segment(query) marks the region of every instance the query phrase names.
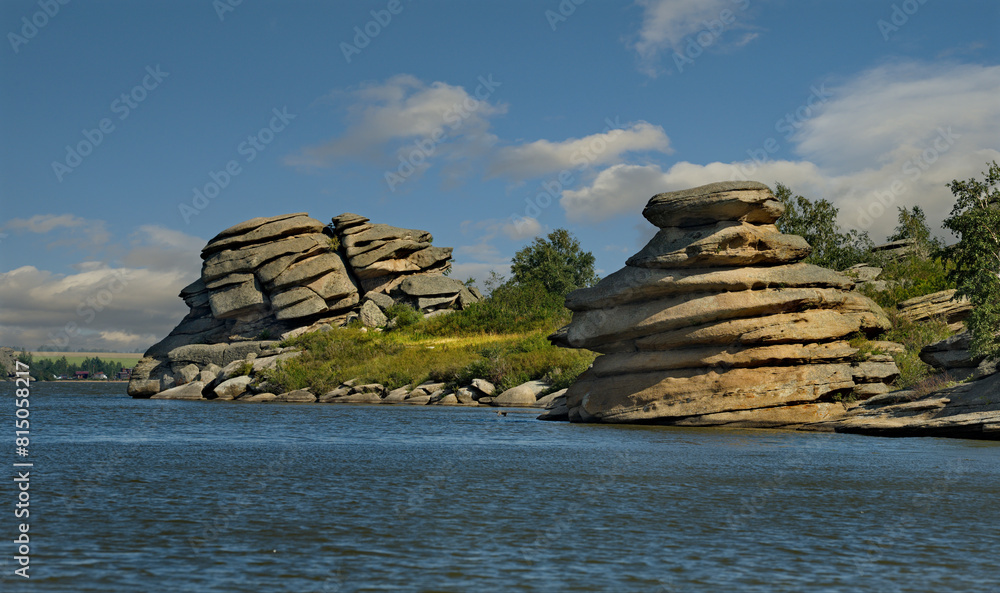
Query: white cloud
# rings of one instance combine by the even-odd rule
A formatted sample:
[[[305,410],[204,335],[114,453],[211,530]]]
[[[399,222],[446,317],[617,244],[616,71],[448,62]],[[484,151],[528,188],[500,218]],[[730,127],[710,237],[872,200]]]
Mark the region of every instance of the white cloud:
[[[286,164],[304,168],[333,166],[347,160],[361,160],[385,166],[396,165],[396,158],[424,146],[427,159],[454,151],[447,144],[456,142],[463,145],[489,145],[496,139],[488,133],[490,117],[506,113],[506,105],[488,102],[495,89],[483,82],[478,83],[471,94],[462,87],[439,82],[427,84],[411,75],[398,75],[380,83],[368,83],[355,90],[339,94],[347,97],[351,102],[347,107],[347,127],[344,133],[321,144],[304,148],[301,152],[285,159]]]
[[[44,235],[60,229],[71,229],[61,231],[57,239],[49,245],[50,247],[65,246],[73,246],[85,248],[93,248],[105,245],[111,238],[111,234],[107,231],[105,221],[101,220],[86,219],[72,214],[41,214],[33,216],[29,219],[15,218],[8,221],[2,228],[16,232],[27,232]]]
[[[638,4],[644,8],[643,19],[636,41],[631,46],[638,53],[640,70],[649,76],[657,76],[661,71],[659,64],[661,53],[668,50],[690,57],[685,52],[685,45],[692,43],[697,45],[699,53],[710,47],[719,47],[723,42],[719,40],[727,31],[747,27],[740,19],[750,4],[749,0],[638,0]],[[757,37],[756,33],[746,33],[733,43],[732,47],[742,47]]]
[[[33,216],[29,219],[22,219],[18,218],[12,219],[4,226],[8,229],[15,230],[24,230],[30,232],[42,234],[47,233],[57,228],[71,228],[83,226],[87,224],[87,220],[72,214],[63,214],[59,215],[49,214],[41,214]]]
[[[124,266],[136,268],[144,268],[157,271],[180,272],[188,275],[197,274],[201,266],[200,252],[206,241],[198,237],[156,225],[142,225],[129,235],[130,246],[127,252],[121,259]]]
[[[57,274],[30,266],[25,266],[0,274],[0,302],[5,303],[0,313],[0,343],[35,348],[44,344],[64,349],[91,348],[132,349],[150,344],[170,331],[182,318],[187,308],[177,294],[191,279],[189,275],[178,273],[171,274],[143,269],[101,267],[86,264],[79,272],[72,274]]]
[[[502,230],[506,236],[512,240],[517,241],[532,238],[538,236],[543,232],[543,228],[537,219],[530,217],[521,217],[509,221],[502,226]]]
[[[156,225],[143,225],[117,243],[106,246],[104,251],[115,264],[90,259],[82,260],[71,266],[75,272],[62,274],[29,266],[23,266],[0,274],[0,344],[15,345],[33,348],[44,345],[67,349],[100,348],[129,350],[148,346],[165,336],[187,313],[187,307],[177,295],[183,287],[198,278],[201,266],[200,249],[205,243],[204,239]],[[35,232],[47,232],[62,228],[105,227],[105,221],[83,220],[75,223],[73,217],[33,217]]]
[[[564,191],[560,202],[571,220],[598,222],[614,215],[639,212],[651,195],[723,180],[751,178],[773,186],[778,180],[809,199],[827,198],[840,208],[842,226],[869,230],[877,242],[895,227],[897,207],[920,205],[935,225],[949,213],[953,198],[945,183],[980,175],[989,160],[1000,159],[996,141],[1000,134],[1000,66],[956,65],[930,65],[912,62],[883,65],[863,73],[833,90],[833,97],[817,108],[791,138],[794,151],[805,158],[798,160],[696,164],[680,162],[665,170],[656,165],[615,165],[599,172],[588,187]]]
[[[665,153],[671,152],[668,138],[662,127],[639,121],[624,129],[612,129],[580,138],[573,138],[557,142],[542,139],[526,144],[499,148],[491,159],[487,177],[505,176],[518,181],[564,170],[583,170],[594,166],[617,162],[625,153],[640,151],[657,151]]]

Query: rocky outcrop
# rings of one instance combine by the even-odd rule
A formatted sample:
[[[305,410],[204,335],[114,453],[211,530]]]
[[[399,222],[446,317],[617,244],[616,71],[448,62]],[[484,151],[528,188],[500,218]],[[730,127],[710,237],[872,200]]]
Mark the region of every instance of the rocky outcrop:
[[[339,240],[343,253],[365,292],[377,292],[388,293],[411,274],[442,273],[449,269],[452,249],[432,246],[432,234],[423,231],[370,223],[368,219],[355,214],[345,213],[333,218],[333,231]]]
[[[831,423],[829,427],[837,431],[882,436],[932,436],[1000,440],[1000,373],[994,373],[978,380],[953,385],[923,396],[913,391],[899,391],[871,398],[849,412],[846,417]]]
[[[14,375],[16,371],[17,352],[13,348],[7,347],[0,347],[0,380],[6,380],[8,376]]]
[[[969,331],[965,331],[924,347],[919,354],[921,360],[941,372],[945,373],[953,380],[977,379],[996,372],[998,360],[987,360],[982,356],[975,356],[970,351],[972,337]]]
[[[212,238],[201,252],[203,263],[200,278],[179,293],[190,311],[165,339],[151,347],[133,370],[128,393],[134,397],[149,397],[167,390],[199,382],[204,383],[202,397],[220,397],[214,389],[227,378],[217,372],[237,360],[249,363],[275,344],[276,340],[313,330],[343,325],[356,318],[373,329],[390,323],[385,313],[395,303],[407,303],[427,314],[464,308],[481,297],[460,283],[441,274],[450,268],[451,249],[431,246],[431,233],[371,223],[365,218],[347,213],[334,218],[332,228],[302,212],[267,218],[255,218],[230,227]],[[193,387],[183,390],[184,399],[194,399]]]
[[[947,323],[952,331],[962,331],[964,327],[964,322],[972,312],[973,304],[963,297],[956,298],[956,290],[950,289],[910,299],[899,303],[898,308],[899,316],[913,322],[921,322],[936,319],[940,319]]]
[[[890,356],[881,355],[862,361],[847,340],[855,334],[875,335],[889,328],[889,321],[875,302],[852,290],[855,282],[840,273],[799,262],[809,254],[810,246],[799,236],[781,234],[773,224],[783,211],[766,186],[755,182],[724,182],[652,197],[643,214],[661,229],[652,240],[621,269],[590,288],[574,291],[565,302],[574,313],[571,325],[551,337],[555,343],[602,353],[566,392],[564,402],[554,402],[543,418],[586,422],[653,423],[698,426],[736,426],[759,427],[798,426],[840,418],[846,411],[844,400],[863,399],[887,392],[898,371]]]

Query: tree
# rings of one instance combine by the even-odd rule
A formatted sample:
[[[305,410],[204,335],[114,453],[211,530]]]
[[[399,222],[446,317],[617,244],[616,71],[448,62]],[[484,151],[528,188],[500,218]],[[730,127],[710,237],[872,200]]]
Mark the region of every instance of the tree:
[[[972,335],[972,354],[991,357],[1000,356],[1000,305],[1000,167],[994,160],[983,174],[983,181],[972,178],[967,181],[954,180],[947,185],[957,199],[950,216],[943,225],[959,238],[959,242],[947,249],[947,256],[955,265],[951,273],[958,286],[958,295],[967,297],[975,307],[966,324]]]
[[[943,244],[941,240],[932,236],[923,211],[918,205],[910,209],[903,207],[898,208],[898,223],[893,234],[888,237],[890,241],[910,240],[913,247],[902,256],[875,257],[875,262],[883,269],[878,279],[885,283],[885,288],[879,291],[866,287],[863,291],[885,309],[895,309],[899,302],[956,287],[947,272],[947,264],[942,257]]]
[[[800,195],[793,196],[791,190],[781,183],[776,183],[775,196],[785,205],[785,212],[776,224],[781,233],[800,235],[808,242],[813,249],[811,254],[803,261],[824,267],[840,270],[865,261],[869,258],[872,243],[867,233],[853,229],[844,233],[837,222],[839,210],[824,198],[814,202]]]
[[[944,246],[939,238],[931,236],[931,231],[926,221],[926,215],[920,206],[913,206],[911,210],[902,206],[898,208],[898,223],[894,230],[893,234],[888,237],[889,241],[909,240],[913,242],[914,248],[918,256],[926,258],[938,254]]]
[[[595,259],[592,253],[582,251],[578,240],[565,229],[555,229],[546,239],[537,238],[529,245],[517,252],[512,259],[512,281],[517,284],[525,285],[535,282],[539,283],[550,293],[564,296],[575,289],[592,286],[599,280],[594,270]]]

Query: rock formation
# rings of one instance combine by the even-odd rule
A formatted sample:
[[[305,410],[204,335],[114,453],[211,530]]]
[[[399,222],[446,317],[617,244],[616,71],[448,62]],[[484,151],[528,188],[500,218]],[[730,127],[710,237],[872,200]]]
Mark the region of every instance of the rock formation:
[[[543,418],[581,422],[654,423],[699,426],[721,425],[766,427],[797,426],[841,417],[846,409],[841,400],[863,399],[887,392],[898,371],[891,357],[881,354],[862,361],[848,340],[858,334],[874,335],[889,328],[889,321],[875,302],[852,290],[855,282],[840,273],[800,262],[812,249],[800,236],[781,234],[774,225],[784,210],[765,185],[755,182],[723,182],[652,197],[642,214],[661,229],[640,252],[628,259],[627,266],[591,287],[570,293],[565,304],[575,313],[569,327],[551,337],[554,343],[603,353]]]
[[[910,436],[930,436],[1000,440],[1000,373],[996,373],[995,361],[992,373],[973,381],[951,385],[939,390],[921,395],[914,391],[898,391],[871,398],[850,411],[845,417],[831,423],[830,428],[840,432],[899,437]]]
[[[964,331],[924,347],[919,354],[920,359],[937,370],[944,373],[953,380],[977,379],[996,372],[998,360],[988,360],[982,356],[975,356],[970,351],[972,337],[970,331]]]
[[[211,397],[222,378],[218,374],[223,367],[264,353],[280,339],[326,325],[343,325],[356,318],[372,328],[387,324],[386,310],[397,302],[410,304],[427,315],[465,307],[481,298],[458,281],[441,275],[450,268],[451,248],[432,247],[429,232],[368,223],[368,219],[347,213],[333,218],[333,229],[302,212],[267,218],[255,218],[226,229],[210,240],[201,252],[203,263],[200,278],[179,293],[190,311],[165,339],[150,348],[134,369],[128,392],[134,397],[148,397],[186,385],[171,396],[197,399],[197,382],[202,381],[201,391]]]
[[[910,299],[899,303],[898,310],[900,317],[913,322],[920,322],[935,319],[940,319],[947,323],[952,331],[961,332],[964,328],[964,320],[971,314],[973,306],[966,298],[955,298],[956,290],[950,289]]]

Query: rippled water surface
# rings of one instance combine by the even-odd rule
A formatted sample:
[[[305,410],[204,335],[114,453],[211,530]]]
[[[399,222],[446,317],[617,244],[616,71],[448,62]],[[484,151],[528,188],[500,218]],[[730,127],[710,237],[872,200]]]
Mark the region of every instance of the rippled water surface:
[[[130,400],[121,385],[34,384],[32,397],[31,580],[14,577],[13,543],[3,544],[1,591],[131,592],[312,591],[1000,591],[1000,444],[936,439],[889,439],[842,435],[583,425],[537,422],[531,412],[498,417],[493,410],[434,407],[256,404]],[[2,410],[8,463],[14,462],[12,384],[5,384]],[[11,479],[2,488],[2,542],[16,538]]]

